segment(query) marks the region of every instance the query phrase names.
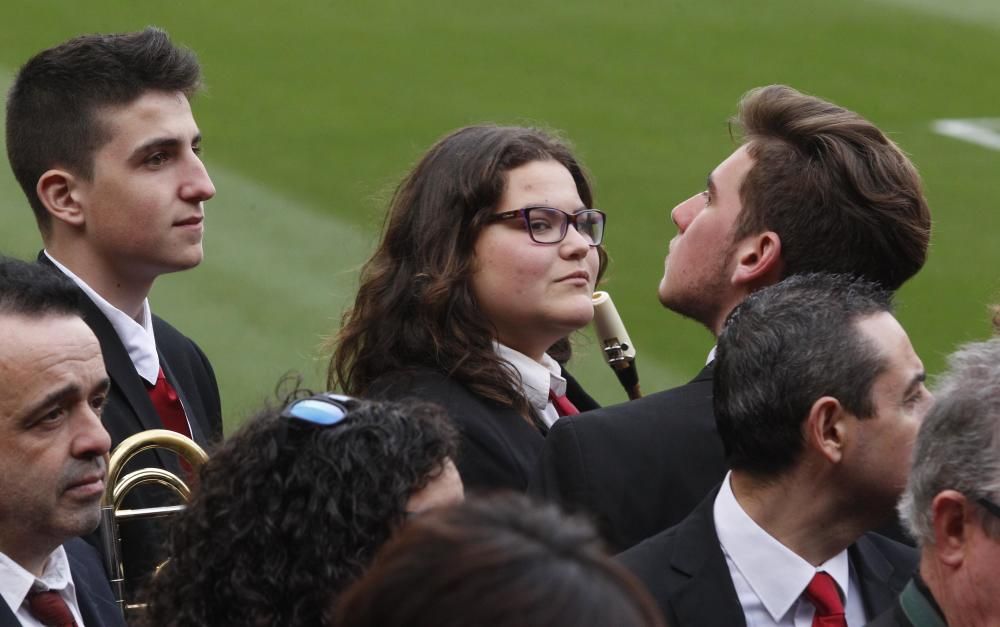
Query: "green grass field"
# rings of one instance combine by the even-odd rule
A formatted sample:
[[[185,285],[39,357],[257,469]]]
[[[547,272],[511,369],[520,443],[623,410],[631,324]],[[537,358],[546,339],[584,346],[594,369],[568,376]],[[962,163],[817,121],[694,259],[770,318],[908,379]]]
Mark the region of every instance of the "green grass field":
[[[456,127],[478,121],[538,124],[565,132],[595,177],[598,205],[610,214],[607,244],[613,263],[606,282],[638,348],[643,387],[648,393],[681,382],[696,372],[713,340],[701,327],[660,308],[654,295],[672,228],[669,209],[701,188],[706,174],[734,148],[725,124],[742,92],[754,86],[781,81],[859,111],[890,133],[910,153],[922,172],[936,223],[929,265],[899,295],[899,315],[931,373],[957,344],[989,335],[987,303],[1000,299],[1000,249],[997,245],[1000,152],[932,133],[936,118],[1000,118],[1000,5],[990,0],[787,0],[678,2],[674,0],[479,3],[442,1],[249,3],[193,1],[152,5],[123,0],[88,2],[7,0],[0,29],[0,83],[6,86],[17,66],[35,52],[81,32],[134,30],[155,23],[199,53],[209,89],[194,103],[218,196],[207,205],[206,261],[194,271],[160,279],[151,298],[153,308],[197,340],[213,360],[221,383],[230,430],[287,370],[299,370],[314,387],[321,382],[326,362],[318,351],[321,336],[332,331],[356,287],[356,274],[379,230],[386,199],[406,169],[434,139]],[[28,258],[40,242],[28,207],[7,168],[0,168],[0,251]],[[604,403],[625,398],[585,335],[572,368]]]

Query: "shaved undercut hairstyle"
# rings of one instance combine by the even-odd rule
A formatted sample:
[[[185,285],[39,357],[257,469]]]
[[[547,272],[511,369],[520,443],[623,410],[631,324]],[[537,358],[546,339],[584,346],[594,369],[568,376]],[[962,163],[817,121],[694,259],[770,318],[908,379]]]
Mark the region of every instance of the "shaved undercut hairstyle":
[[[785,275],[813,272],[841,273],[863,277],[894,291],[920,270],[926,260],[931,228],[930,215],[917,170],[900,148],[872,123],[852,111],[779,84],[754,89],[743,96],[733,122],[742,132],[743,140],[754,162],[740,189],[742,205],[733,240],[770,230],[779,234]]]
[[[8,95],[6,118],[6,137],[8,157],[15,176],[29,201],[43,236],[49,233],[52,219],[35,191],[41,174],[54,167],[64,168],[88,180],[92,178],[94,153],[112,137],[109,123],[100,114],[103,109],[129,105],[148,91],[180,92],[190,99],[201,85],[199,64],[193,52],[175,46],[164,31],[151,27],[139,32],[106,35],[100,34],[83,35],[37,54],[21,68]]]

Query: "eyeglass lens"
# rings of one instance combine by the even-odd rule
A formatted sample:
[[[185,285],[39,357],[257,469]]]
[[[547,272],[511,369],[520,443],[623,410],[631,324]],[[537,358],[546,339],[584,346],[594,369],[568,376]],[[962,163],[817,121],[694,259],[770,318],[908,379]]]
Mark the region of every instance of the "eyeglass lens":
[[[596,210],[584,210],[571,215],[553,208],[543,207],[534,207],[526,209],[525,216],[530,236],[535,242],[546,244],[559,242],[563,240],[568,230],[568,225],[572,221],[577,231],[592,245],[600,244],[603,238],[604,216]]]

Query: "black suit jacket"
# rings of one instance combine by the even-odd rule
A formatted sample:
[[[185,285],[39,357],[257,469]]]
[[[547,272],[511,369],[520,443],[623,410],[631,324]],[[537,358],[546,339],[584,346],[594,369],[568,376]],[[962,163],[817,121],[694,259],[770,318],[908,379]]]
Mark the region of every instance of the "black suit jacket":
[[[68,556],[71,572],[81,616],[86,627],[125,627],[125,622],[115,601],[99,555],[95,549],[81,539],[74,539],[64,544]],[[5,603],[0,602],[0,627],[20,627],[21,623]]]
[[[713,510],[717,490],[713,490],[692,513],[679,524],[633,547],[618,557],[621,563],[632,572],[647,586],[670,625],[674,627],[697,626],[737,627],[747,625],[715,528]],[[858,539],[849,549],[849,555],[858,577],[866,616],[873,618],[890,607],[917,567],[919,555],[915,549],[870,532]]]
[[[176,389],[188,419],[194,440],[204,448],[222,438],[221,400],[214,372],[207,358],[197,345],[166,322],[153,315],[154,334],[161,365],[168,380]],[[146,385],[136,371],[127,351],[111,323],[92,300],[81,290],[79,294],[85,321],[95,334],[100,344],[111,386],[102,415],[102,422],[109,433],[114,447],[127,437],[139,432],[164,427],[150,399]],[[133,573],[149,571],[163,559],[161,546],[164,541],[162,526],[152,522],[141,521],[122,525],[121,530],[127,577],[130,566]],[[139,488],[126,497],[125,508],[141,508],[160,506],[176,502],[175,496],[154,486]],[[143,467],[159,467],[180,475],[181,469],[176,457],[170,452],[157,449],[137,455],[126,468],[126,472]],[[58,271],[44,254],[39,253],[39,262]],[[96,546],[100,546],[99,533],[87,538]]]
[[[456,465],[462,478],[466,490],[481,490],[510,489],[522,492],[526,490],[530,476],[536,464],[545,440],[545,427],[539,423],[531,424],[511,408],[501,406],[477,395],[442,372],[426,368],[412,370],[384,375],[374,382],[367,393],[372,397],[392,400],[415,399],[432,402],[444,408],[460,432],[460,448]],[[562,375],[567,379],[567,397],[582,412],[599,406],[565,370]]]
[[[533,495],[558,502],[565,508],[590,514],[610,545],[621,550],[679,522],[722,480],[727,471],[723,447],[716,428],[712,400],[713,364],[709,364],[688,384],[633,401],[562,419],[555,424],[547,438],[538,468],[529,489]]]

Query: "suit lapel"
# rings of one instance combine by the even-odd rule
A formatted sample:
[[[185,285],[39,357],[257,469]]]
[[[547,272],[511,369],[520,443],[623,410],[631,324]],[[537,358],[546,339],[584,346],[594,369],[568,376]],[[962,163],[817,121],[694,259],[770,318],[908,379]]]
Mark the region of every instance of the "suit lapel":
[[[892,605],[908,579],[911,573],[899,573],[894,566],[868,537],[862,535],[849,550],[850,557],[858,576],[864,608],[867,616],[874,617]]]
[[[736,627],[745,625],[745,617],[732,581],[714,526],[713,509],[717,488],[678,527],[675,538],[676,548],[669,567],[688,580],[676,587],[668,600],[677,617],[677,624],[701,624],[724,625]]]
[[[112,324],[91,299],[82,290],[78,290],[85,321],[92,330],[99,341],[107,372],[114,386],[118,389],[131,410],[131,417],[135,423],[134,429],[128,430],[132,433],[152,429],[163,429],[163,424],[153,405],[143,381],[136,371],[133,363]],[[155,453],[164,467],[170,467],[170,458],[161,449],[154,449]],[[56,268],[43,253],[39,253],[39,263]]]
[[[16,617],[13,611],[8,606],[8,605],[0,599],[0,627],[21,627],[21,623]]]
[[[96,561],[89,565],[77,556],[75,551],[71,544],[75,542],[82,544],[82,540],[74,539],[65,545],[70,564],[71,573],[76,592],[77,601],[81,616],[85,625],[90,625],[109,627],[122,624],[121,613],[117,604],[112,597],[110,587],[103,585],[103,594],[97,587],[105,583],[104,579],[98,581],[93,578],[105,578],[105,572]],[[96,551],[88,546],[83,550],[92,551],[95,559],[99,557]]]

